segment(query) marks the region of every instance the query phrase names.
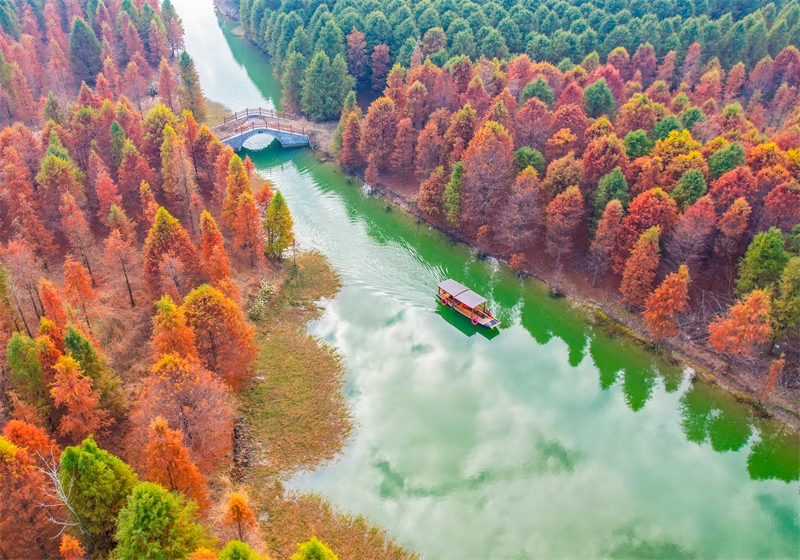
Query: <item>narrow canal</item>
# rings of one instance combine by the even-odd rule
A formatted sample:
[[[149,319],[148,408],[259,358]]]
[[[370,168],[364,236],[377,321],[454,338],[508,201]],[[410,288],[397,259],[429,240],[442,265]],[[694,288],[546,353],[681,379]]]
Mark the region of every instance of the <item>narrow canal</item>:
[[[334,464],[290,481],[292,487],[321,493],[349,512],[366,516],[425,557],[454,558],[612,557],[617,558],[800,557],[799,439],[771,422],[763,421],[724,392],[689,379],[688,373],[588,324],[585,315],[565,300],[551,300],[542,284],[516,278],[506,267],[476,254],[347,180],[336,165],[319,163],[309,149],[287,151],[274,144],[260,151],[248,151],[258,170],[284,193],[294,216],[300,247],[324,252],[341,275],[346,286],[310,330],[341,353],[348,369],[348,395],[358,427],[343,455]],[[195,59],[207,97],[233,108],[278,106],[280,90],[264,53],[232,33],[233,24],[218,20],[210,0],[175,0],[186,29],[186,47]],[[486,296],[504,326],[494,337],[487,336],[435,302],[436,283],[450,276]]]

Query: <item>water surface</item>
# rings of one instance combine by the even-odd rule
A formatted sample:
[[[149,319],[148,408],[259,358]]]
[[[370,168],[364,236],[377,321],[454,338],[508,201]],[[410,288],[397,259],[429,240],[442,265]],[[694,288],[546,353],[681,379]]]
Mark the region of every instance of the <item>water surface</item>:
[[[541,283],[518,279],[504,265],[485,259],[347,180],[336,165],[319,163],[309,150],[283,150],[277,144],[249,153],[261,175],[271,180],[288,198],[301,248],[322,250],[342,276],[345,286],[337,298],[325,303],[325,314],[310,330],[342,353],[348,370],[347,392],[358,427],[343,455],[333,465],[293,478],[291,486],[324,494],[347,511],[365,515],[426,557],[457,558],[611,557],[616,558],[786,558],[800,556],[800,449],[797,438],[773,423],[757,419],[751,410],[720,390],[692,380],[686,371],[586,323],[586,316],[566,299],[553,300]],[[231,32],[232,24],[217,21],[210,1],[175,0],[187,32],[186,40],[208,97],[231,108],[278,107],[280,89],[262,52]],[[486,296],[504,328],[491,337],[435,302],[435,284],[450,276]]]

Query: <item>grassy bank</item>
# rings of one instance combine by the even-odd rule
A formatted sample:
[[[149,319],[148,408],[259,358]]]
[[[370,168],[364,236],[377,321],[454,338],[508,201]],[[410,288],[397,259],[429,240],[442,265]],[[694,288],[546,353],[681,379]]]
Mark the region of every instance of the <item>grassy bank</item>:
[[[248,430],[248,466],[244,468],[244,482],[257,507],[271,552],[278,558],[288,558],[296,551],[296,542],[302,542],[314,535],[331,546],[340,559],[397,559],[418,557],[387,538],[384,531],[370,524],[363,518],[346,515],[320,496],[285,491],[281,482],[299,470],[313,469],[331,461],[341,452],[353,429],[352,417],[342,392],[345,372],[341,359],[334,350],[307,334],[307,324],[322,313],[316,301],[334,296],[341,287],[340,279],[321,253],[307,252],[298,255],[296,267],[288,260],[282,274],[276,281],[276,290],[257,322],[257,342],[261,350],[257,360],[257,376],[240,394],[241,412]]]

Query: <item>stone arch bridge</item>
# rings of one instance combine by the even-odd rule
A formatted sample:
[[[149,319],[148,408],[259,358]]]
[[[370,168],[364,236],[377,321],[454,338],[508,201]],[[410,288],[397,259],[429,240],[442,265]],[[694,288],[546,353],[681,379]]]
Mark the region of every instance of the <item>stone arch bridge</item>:
[[[293,121],[300,120],[297,115],[271,109],[255,108],[257,109],[245,109],[225,117],[223,124],[216,126],[213,130],[223,143],[231,147],[236,151],[241,150],[246,140],[254,136],[263,134],[276,138],[283,148],[301,147],[310,145],[309,138],[303,125]]]

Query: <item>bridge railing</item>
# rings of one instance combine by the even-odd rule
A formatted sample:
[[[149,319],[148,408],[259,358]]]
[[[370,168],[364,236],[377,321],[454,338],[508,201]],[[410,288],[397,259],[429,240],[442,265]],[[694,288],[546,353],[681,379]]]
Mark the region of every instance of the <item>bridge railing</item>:
[[[299,116],[293,113],[258,107],[259,108],[247,108],[229,115],[223,117],[223,124],[242,119],[256,116],[264,118],[274,118],[294,120],[298,120]]]
[[[229,137],[237,136],[246,132],[254,130],[257,128],[263,128],[306,136],[304,126],[299,126],[301,127],[275,121],[268,121],[265,119],[262,121],[252,121],[248,124],[244,124],[238,127],[231,132]]]

